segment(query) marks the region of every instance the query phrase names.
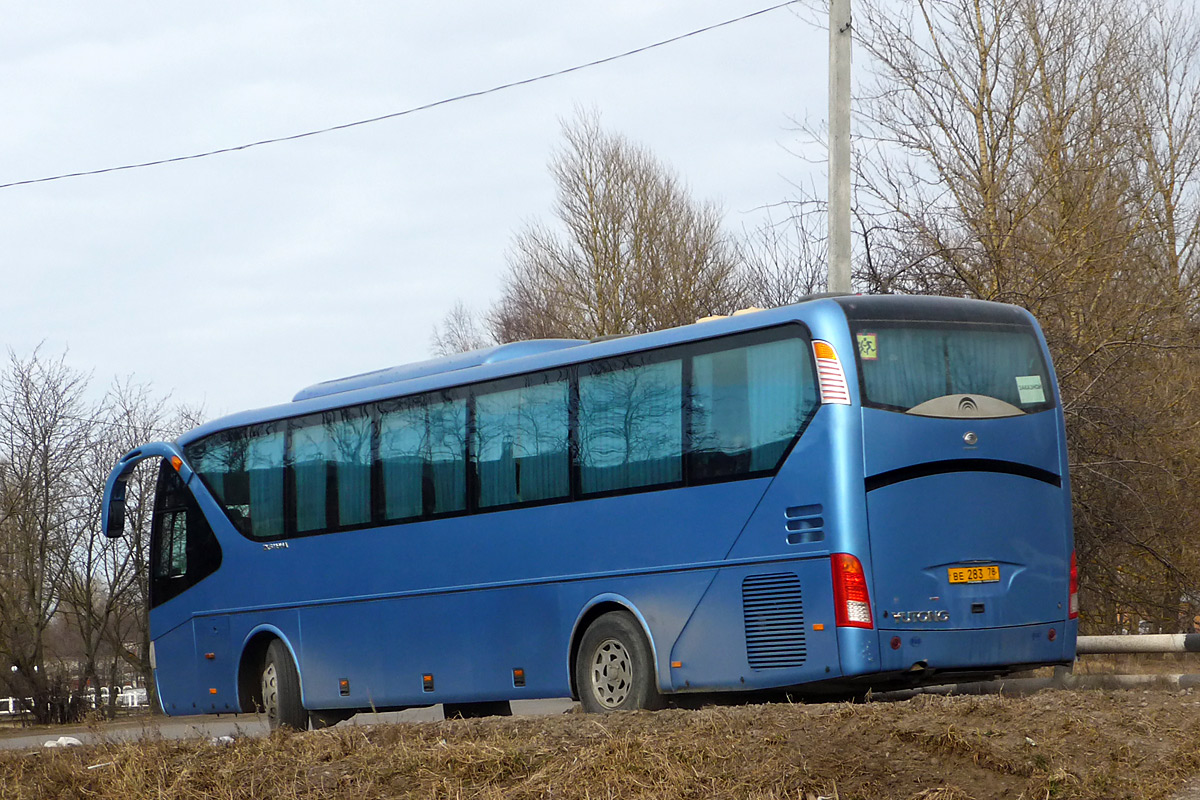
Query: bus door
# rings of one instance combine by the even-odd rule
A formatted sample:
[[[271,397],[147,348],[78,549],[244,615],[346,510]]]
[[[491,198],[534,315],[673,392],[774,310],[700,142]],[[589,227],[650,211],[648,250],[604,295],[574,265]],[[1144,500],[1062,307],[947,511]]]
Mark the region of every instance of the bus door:
[[[152,665],[156,670],[161,666],[175,678],[168,684],[158,683],[163,709],[168,713],[196,713],[233,709],[234,697],[231,675],[224,675],[231,660],[227,621],[206,621],[198,628],[206,635],[198,636],[191,623],[195,604],[171,602],[220,568],[223,553],[210,525],[187,484],[191,472],[172,444],[156,443],[128,453],[113,470],[106,485],[102,527],[108,537],[123,536],[127,482],[135,464],[147,458],[161,459],[155,493],[149,545],[149,605]],[[199,709],[194,701],[201,683],[205,694],[218,687],[220,699],[213,697],[208,706]]]

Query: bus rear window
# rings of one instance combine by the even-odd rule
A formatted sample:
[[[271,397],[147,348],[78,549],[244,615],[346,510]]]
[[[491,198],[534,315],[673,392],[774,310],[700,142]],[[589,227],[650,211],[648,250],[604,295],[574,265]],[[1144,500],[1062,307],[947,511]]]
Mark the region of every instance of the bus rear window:
[[[856,320],[853,328],[864,405],[928,416],[1008,416],[1045,410],[1055,405],[1047,367],[1035,332],[1028,326],[985,323]]]

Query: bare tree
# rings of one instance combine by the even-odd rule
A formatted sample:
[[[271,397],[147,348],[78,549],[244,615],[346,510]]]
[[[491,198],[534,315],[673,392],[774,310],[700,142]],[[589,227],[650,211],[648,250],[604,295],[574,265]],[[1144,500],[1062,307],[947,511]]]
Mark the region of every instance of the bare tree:
[[[695,203],[679,179],[645,149],[601,128],[597,114],[582,114],[563,126],[565,145],[552,159],[550,168],[558,189],[556,207],[557,225],[530,224],[514,238],[501,298],[489,315],[491,335],[499,341],[561,336],[587,338],[610,334],[642,332],[693,322],[699,317],[737,309],[739,296],[735,252],[721,228],[721,217],[714,205]]]
[[[109,540],[100,533],[100,503],[107,474],[121,454],[148,441],[174,437],[179,432],[194,425],[203,414],[187,410],[172,412],[165,398],[156,396],[149,386],[125,379],[113,383],[97,411],[94,440],[85,480],[90,535],[79,542],[72,555],[72,565],[63,588],[64,609],[83,646],[83,675],[92,686],[116,684],[120,673],[130,667],[141,674],[155,708],[153,679],[149,662],[148,594],[150,533],[157,463],[139,465],[127,483],[125,536]],[[110,715],[115,708],[116,696],[110,696]]]
[[[0,671],[13,695],[34,697],[34,712],[39,721],[50,721],[53,681],[47,669],[46,634],[62,601],[62,589],[70,573],[72,552],[90,532],[80,467],[88,462],[93,443],[92,411],[85,399],[88,376],[66,366],[63,358],[51,359],[36,351],[25,360],[10,352],[6,371],[0,374],[0,461],[6,465],[0,477],[0,495],[7,512],[0,525],[0,658],[7,662]]]
[[[483,348],[496,344],[480,318],[459,299],[444,318],[440,327],[435,326],[431,338],[432,349],[435,356],[445,356]]]
[[[742,301],[751,306],[773,308],[798,302],[804,297],[825,291],[828,273],[824,208],[811,200],[800,200],[787,204],[789,215],[779,222],[771,218],[745,237],[739,246],[740,276],[743,282]]]
[[[1200,578],[1179,515],[1182,482],[1196,472],[1196,431],[1179,423],[1179,403],[1195,403],[1197,311],[1198,150],[1196,69],[1200,66],[1200,36],[1194,11],[1152,0],[919,0],[903,5],[865,0],[856,13],[856,29],[876,75],[861,104],[861,126],[873,140],[860,164],[861,213],[871,214],[871,277],[876,287],[984,298],[1024,305],[1042,320],[1063,388],[1074,479],[1077,540],[1089,623],[1110,624],[1123,607],[1166,626],[1178,624],[1181,595]]]

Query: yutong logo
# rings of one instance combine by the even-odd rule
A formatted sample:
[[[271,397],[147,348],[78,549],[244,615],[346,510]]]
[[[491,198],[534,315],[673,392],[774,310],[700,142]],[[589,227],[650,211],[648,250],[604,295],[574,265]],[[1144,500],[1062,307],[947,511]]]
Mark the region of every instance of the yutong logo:
[[[939,610],[937,611],[913,611],[893,612],[892,616],[895,621],[903,623],[926,622],[948,622],[950,618],[949,612],[945,610]]]

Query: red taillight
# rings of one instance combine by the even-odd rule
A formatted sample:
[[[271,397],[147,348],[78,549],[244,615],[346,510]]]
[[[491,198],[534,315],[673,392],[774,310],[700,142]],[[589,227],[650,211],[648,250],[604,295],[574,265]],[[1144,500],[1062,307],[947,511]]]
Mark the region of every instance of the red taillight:
[[[873,628],[869,594],[865,574],[859,560],[851,554],[834,553],[831,558],[832,566],[836,624],[841,627]]]
[[[1072,551],[1070,565],[1069,582],[1068,619],[1078,618],[1079,614],[1078,585],[1078,574],[1075,551]]]

